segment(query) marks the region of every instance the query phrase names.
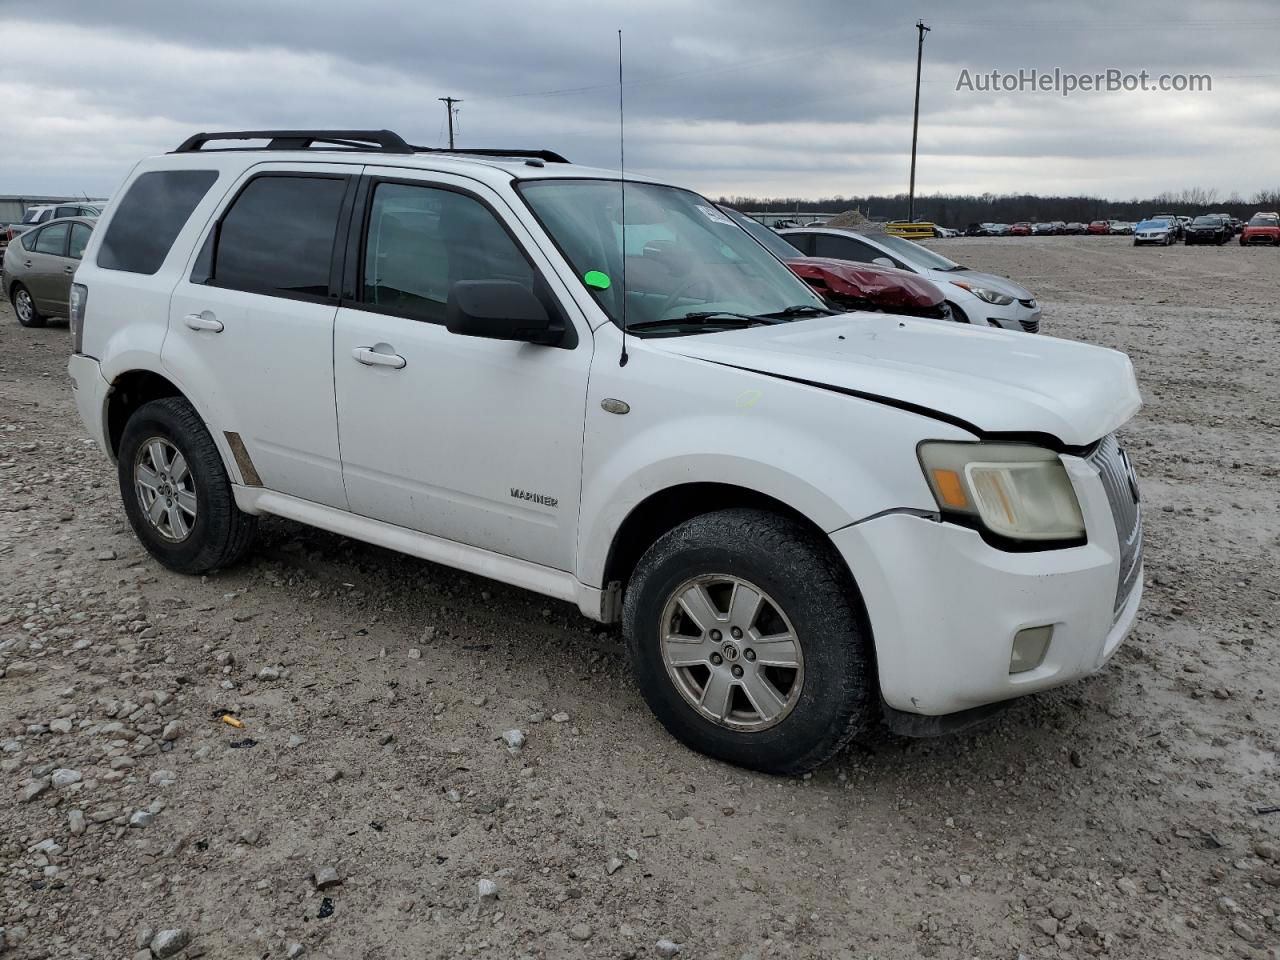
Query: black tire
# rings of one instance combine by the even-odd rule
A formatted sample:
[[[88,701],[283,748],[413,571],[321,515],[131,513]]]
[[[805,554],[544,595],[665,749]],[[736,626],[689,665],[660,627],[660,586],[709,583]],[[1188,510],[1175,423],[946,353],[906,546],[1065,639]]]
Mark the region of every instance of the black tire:
[[[33,297],[24,285],[16,282],[11,291],[11,301],[20,326],[28,328],[42,328],[46,326],[47,318],[40,314]]]
[[[945,301],[952,314],[951,318],[953,322],[964,323],[972,323],[965,311],[953,302]]]
[[[772,774],[799,775],[820,765],[872,723],[876,684],[870,637],[859,595],[842,561],[826,539],[795,521],[762,510],[734,508],[698,516],[664,535],[644,554],[627,586],[623,606],[623,629],[638,688],[658,719],[674,737],[696,750],[726,762]],[[738,577],[764,591],[793,625],[803,658],[803,680],[789,713],[766,728],[750,731],[731,729],[705,716],[688,702],[668,673],[661,650],[664,611],[675,594],[693,578],[713,574]]]
[[[250,551],[257,531],[257,518],[238,510],[222,459],[205,425],[191,404],[179,396],[150,401],[137,409],[125,425],[118,451],[118,476],[124,508],[137,538],[160,563],[181,574],[200,574],[229,567],[240,561]],[[185,538],[178,541],[167,538],[148,518],[135,483],[135,472],[143,447],[153,439],[167,441],[186,459],[196,503],[195,517]]]

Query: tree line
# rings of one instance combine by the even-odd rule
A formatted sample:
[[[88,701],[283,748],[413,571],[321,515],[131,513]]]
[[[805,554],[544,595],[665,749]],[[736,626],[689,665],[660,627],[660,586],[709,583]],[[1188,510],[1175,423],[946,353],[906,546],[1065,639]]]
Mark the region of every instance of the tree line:
[[[915,200],[916,219],[957,227],[984,222],[1000,223],[1053,221],[1084,222],[1101,219],[1138,221],[1160,212],[1189,215],[1223,212],[1246,220],[1256,212],[1280,210],[1280,188],[1258,191],[1248,200],[1235,193],[1224,196],[1215,188],[1194,187],[1142,199],[1115,200],[1086,196],[1043,196],[1030,194],[918,195]],[[720,202],[741,210],[774,213],[833,213],[856,209],[871,220],[898,220],[907,218],[908,199],[905,193],[893,195],[837,196],[815,199],[781,198],[721,197]]]

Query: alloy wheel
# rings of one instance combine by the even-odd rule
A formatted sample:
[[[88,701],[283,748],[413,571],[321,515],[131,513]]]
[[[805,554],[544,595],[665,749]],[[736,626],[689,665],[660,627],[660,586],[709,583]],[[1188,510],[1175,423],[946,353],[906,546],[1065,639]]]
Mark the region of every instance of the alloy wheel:
[[[134,483],[139,502],[148,521],[163,538],[175,542],[185,541],[192,532],[197,514],[197,498],[193,478],[185,457],[168,439],[154,437],[141,444],[134,465]]]
[[[16,294],[14,304],[16,313],[21,321],[25,324],[30,323],[34,315],[34,306],[30,295],[28,291],[24,289],[20,289]]]
[[[751,732],[764,730],[782,721],[797,704],[804,682],[803,648],[793,625],[779,605],[759,587],[739,577],[722,573],[696,577],[675,588],[664,608],[658,640],[666,672],[686,702],[704,718],[730,730]]]

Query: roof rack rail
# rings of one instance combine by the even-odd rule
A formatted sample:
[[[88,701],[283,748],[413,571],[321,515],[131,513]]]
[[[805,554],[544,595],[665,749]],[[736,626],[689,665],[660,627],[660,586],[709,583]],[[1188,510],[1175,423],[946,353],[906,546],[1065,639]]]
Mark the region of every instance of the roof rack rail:
[[[457,154],[498,158],[536,159],[552,163],[570,163],[568,159],[556,152],[544,149],[461,148],[452,148],[428,147],[415,145],[410,148],[415,152],[445,154]]]
[[[304,150],[316,145],[353,150],[376,150],[387,153],[408,154],[416,151],[395,132],[384,130],[273,130],[199,133],[187,139],[173,153],[200,152],[211,141],[268,140],[267,150]],[[218,150],[243,150],[260,148],[231,147]]]
[[[564,156],[549,150],[485,148],[442,148],[410,145],[395,132],[384,130],[271,130],[198,133],[187,139],[173,153],[204,152],[208,143],[222,141],[267,140],[267,150],[305,150],[315,146],[348,150],[358,150],[400,154],[422,153],[455,154],[496,158],[515,158],[555,163],[569,163]],[[261,147],[214,147],[214,151],[257,150]]]

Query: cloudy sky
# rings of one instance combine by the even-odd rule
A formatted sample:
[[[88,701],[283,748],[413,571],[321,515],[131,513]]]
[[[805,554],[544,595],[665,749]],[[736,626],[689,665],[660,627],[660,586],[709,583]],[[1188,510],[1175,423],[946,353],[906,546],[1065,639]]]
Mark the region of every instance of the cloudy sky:
[[[717,195],[820,196],[904,191],[908,172],[917,16],[929,23],[921,99],[919,192],[1084,192],[1122,199],[1201,185],[1241,195],[1279,187],[1280,7],[1271,0],[1077,0],[1073,2],[854,2],[850,0],[507,0],[108,0],[0,0],[0,193],[109,195],[138,157],[170,150],[194,131],[281,127],[387,127],[422,145],[445,142],[443,95],[458,96],[460,145],[541,146],[586,163],[617,166],[616,29],[625,33],[628,166]],[[1210,92],[986,93],[955,89],[963,69],[974,75],[1023,69],[1088,73],[1107,71],[1210,74]]]

